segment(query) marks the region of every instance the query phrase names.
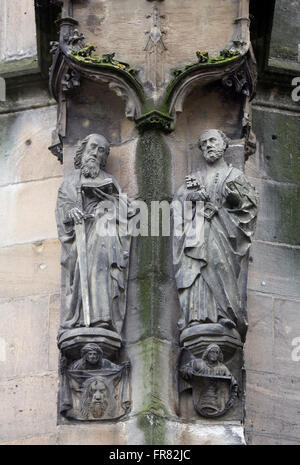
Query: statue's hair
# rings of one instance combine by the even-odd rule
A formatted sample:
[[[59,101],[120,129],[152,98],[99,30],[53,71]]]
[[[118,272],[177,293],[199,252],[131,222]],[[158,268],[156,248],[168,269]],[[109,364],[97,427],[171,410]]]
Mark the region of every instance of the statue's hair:
[[[223,354],[220,348],[217,344],[210,344],[205,350],[202,357],[203,360],[207,360],[208,356],[209,353],[211,349],[216,348],[219,350],[219,355],[218,360],[219,362],[223,362]]]
[[[94,350],[101,354],[101,357],[103,357],[103,351],[99,345],[95,343],[87,343],[89,344],[85,344],[81,349],[81,357],[84,357],[89,351]]]
[[[74,161],[74,165],[75,169],[77,169],[81,168],[81,166],[82,156],[85,150],[87,144],[91,137],[95,136],[99,136],[99,134],[91,134],[87,136],[80,142],[79,148],[78,148],[75,154]],[[108,148],[107,147],[106,156],[106,160],[107,158],[110,150],[108,141],[107,140],[104,136],[100,136],[102,137],[106,140]],[[105,163],[101,163],[101,168],[105,167]]]
[[[223,140],[225,145],[225,150],[226,150],[229,144],[229,139],[223,131],[216,129],[209,129],[204,131],[200,134],[200,135],[198,139],[198,146],[201,150],[201,142],[202,136],[212,130],[217,131],[219,133]]]
[[[82,386],[83,390],[81,398],[80,407],[80,414],[81,414],[83,418],[88,418],[91,401],[93,396],[93,392],[91,388],[93,383],[96,382],[100,382],[104,385],[106,390],[106,395],[107,393],[107,387],[102,378],[96,377],[92,377],[90,378],[89,378],[84,382]],[[107,404],[106,402],[106,406],[107,408]]]

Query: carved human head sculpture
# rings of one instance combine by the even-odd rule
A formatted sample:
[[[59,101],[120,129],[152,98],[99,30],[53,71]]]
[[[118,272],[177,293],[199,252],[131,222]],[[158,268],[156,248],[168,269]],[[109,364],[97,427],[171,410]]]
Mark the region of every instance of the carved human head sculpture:
[[[222,131],[215,129],[210,129],[201,133],[198,140],[198,147],[200,148],[207,163],[212,164],[222,157],[224,153],[228,146],[229,141],[226,135]]]
[[[96,376],[87,379],[82,385],[83,391],[81,399],[80,410],[81,415],[86,419],[95,418],[101,418],[104,414],[108,406],[108,397],[107,388],[102,378]]]
[[[208,363],[209,364],[213,365],[218,363],[219,362],[223,362],[223,354],[220,348],[217,344],[210,344],[206,349],[203,354],[202,359]]]
[[[97,344],[93,343],[89,343],[84,346],[81,350],[81,357],[84,358],[87,363],[91,365],[97,365],[97,367],[101,367],[102,363],[103,352],[102,350]]]
[[[74,166],[81,169],[82,173],[85,177],[90,177],[94,178],[98,175],[100,170],[105,168],[106,163],[109,152],[110,147],[108,142],[104,136],[97,134],[90,134],[84,139],[80,143],[80,145],[75,155],[74,162]]]

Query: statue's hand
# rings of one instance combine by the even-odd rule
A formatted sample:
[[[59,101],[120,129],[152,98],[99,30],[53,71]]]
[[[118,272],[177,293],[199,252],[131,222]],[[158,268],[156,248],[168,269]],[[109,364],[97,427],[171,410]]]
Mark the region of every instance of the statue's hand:
[[[191,202],[202,201],[208,201],[209,199],[209,197],[204,186],[198,190],[199,191],[189,193],[186,198],[187,201],[193,201]]]
[[[68,219],[68,220],[72,221],[76,224],[82,223],[83,217],[84,219],[84,214],[79,208],[75,207],[70,210],[69,211],[67,215]]]
[[[194,372],[193,368],[191,366],[187,366],[182,367],[180,371],[183,378],[184,379],[187,381],[189,381],[191,378]]]
[[[225,196],[227,201],[230,205],[234,207],[238,207],[241,203],[241,199],[239,193],[235,190],[232,189],[227,186],[225,186]]]

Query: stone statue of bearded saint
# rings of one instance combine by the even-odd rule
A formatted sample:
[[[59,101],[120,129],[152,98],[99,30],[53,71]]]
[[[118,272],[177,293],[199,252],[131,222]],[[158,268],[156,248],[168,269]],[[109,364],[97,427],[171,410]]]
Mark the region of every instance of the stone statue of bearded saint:
[[[104,136],[96,134],[92,134],[82,140],[74,158],[75,169],[66,176],[59,190],[57,204],[56,214],[59,238],[62,245],[62,294],[61,331],[68,329],[85,326],[83,311],[80,266],[76,241],[75,225],[80,223],[85,225],[88,291],[90,312],[90,326],[106,328],[121,333],[125,313],[126,299],[126,290],[130,244],[130,237],[126,231],[127,219],[130,214],[130,206],[126,196],[122,194],[118,183],[114,177],[104,171],[110,147]],[[107,212],[103,206],[109,207]]]
[[[194,172],[186,178],[186,182],[180,186],[174,197],[182,208],[185,201],[192,202],[192,220],[195,220],[197,200],[203,202],[204,206],[199,224],[203,231],[192,240],[188,239],[185,233],[173,237],[173,261],[176,281],[182,314],[179,324],[180,330],[205,323],[217,323],[229,328],[236,328],[244,341],[247,328],[247,316],[245,306],[245,299],[247,272],[247,257],[256,222],[258,206],[258,197],[254,188],[240,170],[227,164],[223,157],[224,153],[228,146],[228,140],[225,134],[217,129],[205,130],[199,137],[198,145],[206,162],[206,170]]]

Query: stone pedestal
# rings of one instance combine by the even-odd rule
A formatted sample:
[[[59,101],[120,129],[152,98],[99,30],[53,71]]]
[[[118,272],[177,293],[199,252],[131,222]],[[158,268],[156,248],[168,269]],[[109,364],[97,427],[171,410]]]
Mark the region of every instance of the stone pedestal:
[[[236,329],[227,328],[220,324],[205,324],[199,325],[200,324],[186,328],[183,330],[180,336],[180,344],[185,348],[191,351],[194,356],[201,356],[208,344],[214,343],[219,345],[224,355],[224,360],[227,360],[232,357],[237,349],[244,347],[239,334]]]
[[[80,350],[84,345],[92,342],[97,344],[102,348],[104,356],[110,359],[114,359],[116,354],[121,348],[122,344],[122,340],[118,333],[103,328],[91,327],[83,327],[61,331],[58,337],[58,346],[64,355],[74,360],[80,358]]]

